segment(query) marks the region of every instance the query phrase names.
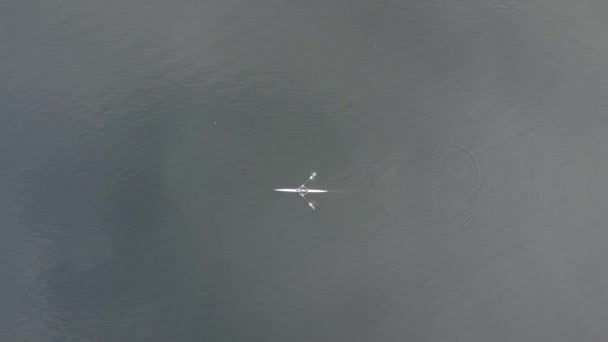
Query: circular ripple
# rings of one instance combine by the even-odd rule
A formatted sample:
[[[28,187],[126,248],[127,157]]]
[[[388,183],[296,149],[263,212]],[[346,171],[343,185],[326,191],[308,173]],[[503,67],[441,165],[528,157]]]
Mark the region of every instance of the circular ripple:
[[[435,225],[463,227],[470,226],[475,217],[478,204],[485,191],[486,185],[480,166],[479,160],[475,152],[459,146],[449,146],[433,156],[422,166],[417,168],[407,176],[408,186],[407,206],[403,209],[407,215],[416,220],[421,220]]]

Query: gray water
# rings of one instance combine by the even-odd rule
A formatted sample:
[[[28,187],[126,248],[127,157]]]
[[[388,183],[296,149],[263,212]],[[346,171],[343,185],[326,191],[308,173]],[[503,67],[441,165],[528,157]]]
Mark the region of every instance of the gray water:
[[[608,337],[608,58],[608,3],[601,1],[254,1],[55,1],[5,1],[0,8],[0,341],[605,341]],[[308,197],[318,205],[314,212],[297,195],[274,193],[273,188],[299,186],[313,170],[319,174],[311,188],[329,189],[329,194]]]

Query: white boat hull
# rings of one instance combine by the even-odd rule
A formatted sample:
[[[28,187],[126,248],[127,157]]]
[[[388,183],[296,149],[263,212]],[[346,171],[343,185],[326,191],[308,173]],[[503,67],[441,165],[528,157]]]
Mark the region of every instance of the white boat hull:
[[[275,191],[281,192],[296,193],[300,195],[308,204],[313,210],[315,209],[315,205],[310,201],[306,198],[306,195],[310,193],[325,193],[329,192],[327,190],[313,189],[307,189],[306,184],[316,176],[316,172],[313,172],[307,181],[303,183],[299,188],[293,189],[284,188],[272,189]]]
[[[298,189],[274,189],[274,191],[283,192],[297,193],[298,191]],[[321,190],[311,189],[307,189],[306,193],[324,193],[329,192],[326,190]]]

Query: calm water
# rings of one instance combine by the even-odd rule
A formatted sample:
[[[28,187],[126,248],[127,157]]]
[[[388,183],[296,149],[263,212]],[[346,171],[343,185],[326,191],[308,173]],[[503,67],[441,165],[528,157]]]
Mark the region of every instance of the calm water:
[[[608,42],[608,3],[601,1],[259,1],[5,1],[0,8],[0,340],[4,341],[605,341],[608,337]],[[320,175],[312,187],[331,190],[327,195],[310,196],[319,206],[314,212],[296,195],[273,193],[271,188],[299,186],[313,170]]]

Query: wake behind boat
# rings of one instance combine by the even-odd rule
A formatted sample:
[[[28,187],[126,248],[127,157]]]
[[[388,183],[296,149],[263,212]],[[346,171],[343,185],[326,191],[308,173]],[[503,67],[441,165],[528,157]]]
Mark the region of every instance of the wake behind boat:
[[[316,172],[313,172],[306,182],[299,187],[294,189],[284,188],[277,189],[273,189],[274,191],[283,192],[296,193],[300,194],[300,196],[306,200],[310,207],[311,207],[314,211],[315,207],[305,196],[309,193],[324,193],[328,192],[327,190],[309,189],[305,186],[305,185],[317,175]]]

